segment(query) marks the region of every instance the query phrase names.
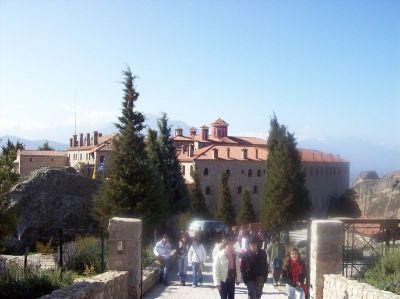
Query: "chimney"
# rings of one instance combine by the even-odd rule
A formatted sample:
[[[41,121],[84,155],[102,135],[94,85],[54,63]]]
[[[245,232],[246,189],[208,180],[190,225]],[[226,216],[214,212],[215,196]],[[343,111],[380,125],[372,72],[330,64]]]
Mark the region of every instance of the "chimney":
[[[208,127],[204,125],[201,128],[201,140],[203,141],[208,140],[209,131],[209,127]]]
[[[189,136],[191,137],[195,137],[197,132],[196,133],[196,129],[193,127],[189,129]]]
[[[175,136],[182,136],[183,134],[182,135],[183,131],[181,128],[176,128],[175,131]]]
[[[229,160],[230,156],[230,148],[228,148],[230,147],[226,148],[226,158],[228,158]]]
[[[194,148],[193,144],[190,144],[188,147],[188,157],[192,157],[193,155]]]
[[[242,149],[242,156],[243,160],[246,160],[247,158],[247,151],[249,150],[245,149]]]
[[[98,131],[93,131],[93,145],[98,145]]]
[[[90,133],[86,133],[86,146],[90,146]]]
[[[77,136],[75,133],[73,136],[73,147],[76,147],[77,145]]]
[[[73,147],[73,138],[70,138],[69,141],[70,147]]]
[[[83,146],[83,133],[80,133],[79,136],[79,145],[80,147]]]
[[[218,149],[213,149],[213,159],[218,159]]]
[[[258,152],[258,148],[255,148],[255,159],[259,159]]]

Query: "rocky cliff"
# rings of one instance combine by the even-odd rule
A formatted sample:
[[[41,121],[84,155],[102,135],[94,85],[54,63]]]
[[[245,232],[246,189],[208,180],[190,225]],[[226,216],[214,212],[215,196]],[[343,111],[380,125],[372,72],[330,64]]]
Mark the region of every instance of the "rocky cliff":
[[[393,219],[395,218],[400,219],[400,172],[395,172],[387,175],[381,178],[373,171],[361,173],[359,177],[354,182],[352,188],[356,193],[356,200],[363,216],[377,218],[389,218]]]
[[[12,188],[8,195],[11,200],[13,206],[18,208],[19,213],[19,217],[15,239],[19,239],[19,242],[31,246],[39,238],[54,234],[61,225],[64,229],[73,228],[86,228],[96,224],[90,212],[91,198],[97,189],[97,182],[80,175],[72,168],[42,168],[32,172],[19,183]]]

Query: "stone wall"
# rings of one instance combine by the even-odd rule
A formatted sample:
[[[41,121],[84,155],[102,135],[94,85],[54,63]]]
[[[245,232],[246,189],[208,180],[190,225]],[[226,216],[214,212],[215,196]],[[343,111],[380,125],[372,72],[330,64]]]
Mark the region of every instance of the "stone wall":
[[[74,299],[91,298],[95,299],[99,298],[106,299],[128,299],[128,271],[109,271],[102,274],[86,279],[79,279],[74,284],[69,287],[53,291],[51,294],[40,297],[41,298],[59,299],[63,298]]]
[[[368,284],[358,282],[354,280],[348,279],[341,275],[327,274],[324,276],[324,280],[323,299],[389,299],[400,299],[400,296],[390,292],[379,290]]]

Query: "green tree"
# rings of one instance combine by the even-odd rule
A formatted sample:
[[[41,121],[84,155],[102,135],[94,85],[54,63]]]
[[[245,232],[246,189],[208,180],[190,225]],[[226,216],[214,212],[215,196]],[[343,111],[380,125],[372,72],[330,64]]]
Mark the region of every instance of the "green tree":
[[[250,193],[248,189],[244,189],[244,190],[241,195],[241,205],[238,217],[238,224],[246,224],[256,222],[256,217],[253,205],[252,206],[251,200]]]
[[[168,193],[169,202],[169,206],[173,212],[181,212],[187,209],[189,205],[188,191],[181,172],[181,167],[177,158],[175,147],[171,138],[171,128],[168,124],[168,116],[163,112],[161,117],[158,121],[159,136],[158,140],[160,145],[160,157],[159,170],[163,179],[165,189]]]
[[[235,212],[228,183],[229,181],[229,173],[223,172],[220,177],[219,189],[217,209],[216,214],[216,218],[222,221],[227,225],[231,225],[235,224]]]
[[[38,150],[43,151],[54,151],[55,149],[49,145],[48,141],[46,139],[44,143],[42,144],[44,145],[39,146],[38,149]]]
[[[330,200],[327,212],[327,216],[332,217],[352,217],[356,218],[361,216],[361,212],[356,200],[356,193],[353,189],[348,189],[345,193],[338,197],[333,196]]]
[[[280,125],[275,115],[271,118],[269,136],[267,144],[268,156],[266,163],[266,179],[264,188],[263,199],[264,206],[260,217],[265,227],[271,230],[279,230],[289,228],[294,221],[306,218],[310,210],[311,205],[308,196],[308,192],[305,186],[305,175],[302,170],[299,152],[296,147],[296,143],[294,134],[290,133],[284,125]]]
[[[192,176],[194,181],[190,189],[190,209],[191,213],[193,216],[202,217],[208,217],[209,213],[206,205],[204,196],[202,192],[198,169],[197,168],[193,171]]]
[[[114,139],[113,148],[111,152],[110,179],[104,181],[97,195],[94,199],[94,212],[102,219],[114,216],[125,216],[142,217],[145,229],[150,229],[164,222],[165,208],[160,196],[161,192],[159,185],[155,179],[157,176],[149,160],[142,132],[144,125],[144,118],[143,114],[135,110],[135,104],[139,96],[134,85],[134,81],[136,77],[132,75],[131,71],[128,67],[127,70],[123,72],[124,76],[123,87],[124,95],[122,103],[122,113],[116,126],[119,131],[118,137]]]
[[[10,201],[6,194],[7,194],[12,186],[17,183],[19,176],[13,170],[13,162],[16,158],[16,150],[25,148],[23,144],[17,141],[15,145],[9,139],[6,144],[2,146],[0,157],[0,241],[4,241],[2,240],[11,234],[14,229],[16,223],[17,217],[17,212],[16,208],[11,208]]]

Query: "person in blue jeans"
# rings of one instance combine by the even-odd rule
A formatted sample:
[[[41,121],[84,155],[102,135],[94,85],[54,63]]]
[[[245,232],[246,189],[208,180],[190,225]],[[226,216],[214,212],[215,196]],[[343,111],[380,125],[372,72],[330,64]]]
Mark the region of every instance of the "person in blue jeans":
[[[168,280],[169,260],[171,255],[172,247],[166,234],[164,234],[162,238],[156,245],[153,251],[156,257],[159,264],[160,275],[159,282],[162,283],[167,286],[168,284]]]
[[[186,234],[182,234],[179,242],[177,251],[178,261],[178,266],[179,270],[178,274],[180,278],[181,285],[185,285],[187,275],[188,259],[188,254],[190,246],[189,242],[187,238]]]
[[[202,264],[206,261],[206,252],[204,247],[203,244],[199,243],[198,239],[199,238],[195,237],[192,242],[192,245],[189,250],[188,255],[188,261],[191,265],[192,263],[193,279],[193,283],[192,287],[197,287],[200,281],[199,280],[201,274],[201,270],[200,268]]]

